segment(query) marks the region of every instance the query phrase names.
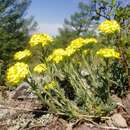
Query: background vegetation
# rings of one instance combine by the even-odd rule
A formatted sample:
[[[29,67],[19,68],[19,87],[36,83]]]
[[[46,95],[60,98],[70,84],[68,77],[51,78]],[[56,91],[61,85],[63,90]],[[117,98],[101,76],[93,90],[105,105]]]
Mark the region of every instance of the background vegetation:
[[[12,56],[15,52],[24,48],[25,47],[29,37],[29,34],[36,29],[36,27],[37,23],[33,20],[33,17],[27,18],[25,16],[27,10],[32,1],[29,0],[0,0],[0,58],[1,64],[0,64],[2,69],[0,72],[3,76],[1,77],[0,84],[3,85],[4,85],[4,76],[7,66],[11,61],[12,63]]]

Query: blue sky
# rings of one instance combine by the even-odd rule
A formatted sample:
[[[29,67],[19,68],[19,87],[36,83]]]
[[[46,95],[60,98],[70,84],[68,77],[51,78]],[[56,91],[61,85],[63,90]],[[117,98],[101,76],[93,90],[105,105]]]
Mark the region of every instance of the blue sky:
[[[39,24],[38,29],[37,31],[39,32],[48,33],[53,35],[57,34],[57,28],[62,26],[63,22],[64,22],[64,18],[67,18],[77,10],[78,10],[78,3],[81,1],[85,2],[88,0],[32,0],[31,6],[30,6],[28,11],[28,15],[31,15],[35,17],[35,19],[38,23]]]
[[[91,0],[32,0],[31,6],[30,6],[28,11],[28,15],[31,15],[35,17],[35,19],[38,23],[38,28],[37,32],[48,33],[53,35],[57,34],[57,29],[63,25],[64,21],[65,18],[69,18],[70,15],[74,13],[74,12],[78,10],[78,3],[82,1],[86,3]],[[130,2],[130,0],[121,0],[124,1],[124,5],[125,4],[129,2]]]

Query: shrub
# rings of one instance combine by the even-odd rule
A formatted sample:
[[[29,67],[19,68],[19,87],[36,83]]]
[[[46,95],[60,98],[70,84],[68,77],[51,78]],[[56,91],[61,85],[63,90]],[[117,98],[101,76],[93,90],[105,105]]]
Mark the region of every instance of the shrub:
[[[121,76],[122,80],[119,78],[116,79],[115,73],[115,69],[114,62],[118,65],[122,63],[120,62],[122,54],[120,51],[119,46],[116,46],[116,40],[115,42],[116,37],[120,31],[120,27],[116,21],[111,21],[107,21],[102,23],[99,27],[101,34],[96,38],[88,38],[80,37],[76,39],[71,41],[66,48],[62,48],[50,49],[53,42],[52,38],[46,34],[36,34],[31,38],[30,42],[30,50],[40,45],[42,52],[38,61],[42,63],[31,67],[35,69],[25,69],[27,70],[22,77],[16,72],[21,70],[19,69],[15,69],[9,73],[7,70],[7,78],[8,83],[13,83],[13,85],[19,83],[14,80],[16,76],[19,81],[23,80],[23,77],[32,87],[32,91],[37,95],[44,105],[47,105],[49,108],[49,112],[60,115],[69,117],[70,118],[79,118],[84,117],[87,115],[97,116],[101,116],[106,115],[109,111],[115,107],[115,106],[111,99],[111,93],[112,87],[117,86],[124,83],[125,77]],[[39,82],[34,78],[34,74],[36,75],[40,75],[47,78]],[[8,69],[15,68],[16,64],[22,64],[23,61],[15,64]],[[123,71],[118,73],[122,75],[126,72]],[[113,22],[116,24],[113,30]],[[8,78],[8,75],[11,75],[11,72],[13,76]],[[109,39],[105,41],[104,42],[104,38]],[[49,51],[47,52],[49,46]],[[32,56],[34,55],[32,51]],[[110,43],[109,45],[106,43]],[[120,82],[116,81],[120,80]]]

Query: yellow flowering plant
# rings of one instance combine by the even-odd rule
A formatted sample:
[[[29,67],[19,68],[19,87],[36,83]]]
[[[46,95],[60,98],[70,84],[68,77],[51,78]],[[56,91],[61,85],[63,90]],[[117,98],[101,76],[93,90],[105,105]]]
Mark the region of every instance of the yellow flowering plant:
[[[42,56],[40,58],[41,63],[34,66],[33,65],[32,74],[30,74],[27,63],[15,63],[18,64],[11,67],[7,70],[7,82],[13,84],[17,84],[21,82],[24,78],[29,83],[32,88],[33,92],[37,95],[44,105],[46,105],[49,107],[49,111],[52,113],[64,116],[64,115],[70,118],[81,118],[87,115],[96,116],[102,116],[109,112],[109,110],[115,107],[111,101],[111,92],[110,90],[114,82],[111,78],[112,73],[111,72],[111,66],[114,61],[119,62],[121,55],[119,49],[121,48],[116,48],[116,46],[109,45],[109,48],[105,43],[110,41],[100,40],[100,43],[98,39],[99,38],[101,39],[100,35],[95,36],[98,38],[93,38],[79,37],[70,41],[66,47],[62,48],[56,48],[52,49],[52,45],[50,43],[54,40],[49,35],[43,34],[34,34],[31,38],[29,42],[30,48],[34,48],[34,46],[41,45],[40,47],[46,51],[48,51],[46,47],[49,46],[51,51],[46,54],[41,52]],[[116,35],[116,32],[120,32],[120,27],[118,23],[114,20],[107,20],[99,25],[98,29],[105,34],[112,34]],[[43,76],[43,81],[40,85],[37,81],[33,76],[33,73],[38,75]],[[24,53],[20,52],[17,54],[20,60],[27,56],[27,53],[24,57]],[[33,52],[31,55],[33,56]],[[88,46],[91,45],[92,47]]]

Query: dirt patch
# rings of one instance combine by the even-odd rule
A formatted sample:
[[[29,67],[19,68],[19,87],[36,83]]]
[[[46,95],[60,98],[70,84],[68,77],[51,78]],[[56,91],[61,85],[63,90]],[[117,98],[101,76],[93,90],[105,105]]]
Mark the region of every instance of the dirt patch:
[[[39,99],[27,99],[29,98],[21,99],[17,99],[11,98],[12,96],[12,92],[6,92],[8,93],[8,97],[4,102],[0,103],[0,130],[96,130],[107,129],[116,130],[120,129],[116,126],[114,126],[114,124],[111,118],[111,117],[107,119],[103,122],[100,122],[100,124],[96,123],[89,119],[80,119],[76,121],[76,120],[72,122],[68,122],[51,114],[46,113],[45,106],[44,109],[42,104],[37,100]],[[113,114],[115,114],[117,113],[121,115],[117,117],[121,117],[125,119],[129,127],[130,125],[130,115],[129,117],[130,111],[130,94],[126,96],[128,97],[122,99],[122,103],[123,105],[122,107],[120,102],[119,106],[115,109]],[[123,128],[121,129],[125,129],[127,128]],[[119,102],[119,101],[120,100],[116,101]]]

